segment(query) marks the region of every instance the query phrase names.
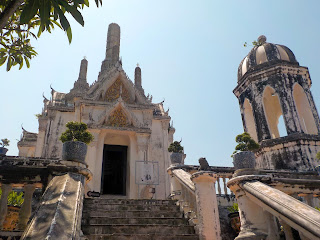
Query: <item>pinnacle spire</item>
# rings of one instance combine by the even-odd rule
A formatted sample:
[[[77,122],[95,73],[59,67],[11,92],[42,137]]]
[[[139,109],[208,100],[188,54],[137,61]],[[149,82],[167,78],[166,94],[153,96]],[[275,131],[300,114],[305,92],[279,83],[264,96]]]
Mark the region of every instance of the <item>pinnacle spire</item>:
[[[119,25],[115,23],[111,23],[108,28],[107,42],[106,51],[106,56],[104,61],[102,62],[101,71],[109,69],[110,67],[115,65],[119,60],[120,48],[120,27]]]

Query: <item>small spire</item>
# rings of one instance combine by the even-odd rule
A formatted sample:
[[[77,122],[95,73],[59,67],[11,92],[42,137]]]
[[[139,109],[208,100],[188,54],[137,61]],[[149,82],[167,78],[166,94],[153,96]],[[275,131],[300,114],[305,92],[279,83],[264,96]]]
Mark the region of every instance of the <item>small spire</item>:
[[[137,67],[135,69],[135,86],[141,88],[142,88],[142,84],[141,71],[141,67],[140,69],[139,64],[137,64]]]

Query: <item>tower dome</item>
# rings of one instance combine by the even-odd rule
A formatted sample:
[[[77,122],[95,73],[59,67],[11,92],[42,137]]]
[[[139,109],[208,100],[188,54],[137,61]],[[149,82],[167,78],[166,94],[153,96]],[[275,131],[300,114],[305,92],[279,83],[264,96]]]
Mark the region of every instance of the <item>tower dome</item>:
[[[238,68],[238,82],[246,73],[282,62],[291,64],[295,65],[299,65],[292,51],[287,47],[282,45],[270,43],[266,42],[266,38],[264,35],[260,35],[257,41],[257,44],[241,62]]]

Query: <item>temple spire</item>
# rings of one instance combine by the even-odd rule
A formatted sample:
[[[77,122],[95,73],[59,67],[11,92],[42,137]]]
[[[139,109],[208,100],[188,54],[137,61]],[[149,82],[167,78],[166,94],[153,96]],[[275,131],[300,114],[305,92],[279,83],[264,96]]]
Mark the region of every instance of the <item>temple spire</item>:
[[[107,42],[106,51],[106,55],[105,59],[102,63],[101,70],[101,72],[108,69],[113,66],[119,61],[120,47],[120,27],[119,25],[115,23],[111,23],[108,28]]]
[[[84,95],[89,88],[89,85],[87,81],[87,72],[88,62],[85,57],[81,60],[79,75],[79,76],[77,81],[75,81],[74,86],[67,95],[67,98],[72,98],[76,96],[80,97],[84,96]]]
[[[80,67],[79,76],[78,80],[87,80],[87,70],[88,62],[84,56],[84,59],[82,59]]]
[[[135,79],[135,85],[136,87],[140,87],[141,89],[142,85],[141,72],[141,67],[140,69],[139,64],[137,64],[137,67],[135,69],[135,76],[134,81]]]

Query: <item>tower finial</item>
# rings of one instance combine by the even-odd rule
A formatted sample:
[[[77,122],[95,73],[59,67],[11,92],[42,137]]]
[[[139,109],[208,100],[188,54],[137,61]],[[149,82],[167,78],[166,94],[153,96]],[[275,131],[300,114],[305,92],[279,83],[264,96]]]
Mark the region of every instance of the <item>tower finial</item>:
[[[81,62],[79,74],[79,79],[86,80],[87,78],[87,70],[88,62],[85,57],[81,60]]]
[[[264,44],[265,43],[267,39],[266,36],[262,35],[260,35],[257,40],[259,42],[257,43]]]
[[[110,61],[110,63],[116,63],[119,59],[120,41],[120,27],[119,25],[115,23],[111,23],[108,28],[107,44],[106,55],[106,60]]]
[[[141,88],[142,88],[142,84],[141,73],[141,67],[140,69],[139,64],[137,64],[137,67],[135,69],[135,86]]]
[[[106,56],[104,61],[102,62],[101,71],[107,70],[121,60],[119,60],[120,46],[120,27],[119,25],[115,23],[111,23],[108,28],[107,42],[106,51]]]

